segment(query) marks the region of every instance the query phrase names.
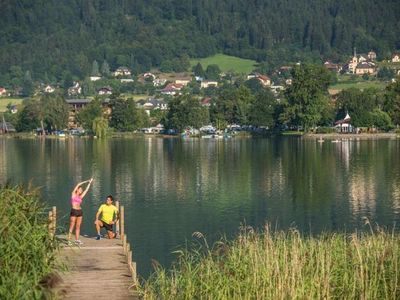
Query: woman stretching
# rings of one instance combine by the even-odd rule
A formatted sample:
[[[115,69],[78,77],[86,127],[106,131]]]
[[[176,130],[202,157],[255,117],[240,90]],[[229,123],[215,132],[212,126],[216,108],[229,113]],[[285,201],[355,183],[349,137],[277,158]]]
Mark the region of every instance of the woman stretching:
[[[79,240],[80,234],[80,228],[82,221],[82,210],[81,205],[84,197],[88,191],[93,180],[93,177],[92,179],[78,183],[72,192],[71,197],[71,206],[72,206],[70,214],[70,224],[69,228],[68,241],[72,240],[71,239],[73,230],[75,225],[75,243],[80,244],[84,244]],[[82,184],[88,183],[85,190],[83,192]]]

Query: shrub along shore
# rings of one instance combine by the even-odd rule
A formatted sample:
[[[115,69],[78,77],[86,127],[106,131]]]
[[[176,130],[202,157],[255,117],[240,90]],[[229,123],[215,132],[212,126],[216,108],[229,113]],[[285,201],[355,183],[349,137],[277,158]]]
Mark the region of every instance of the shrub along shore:
[[[158,266],[152,276],[142,285],[141,290],[146,299],[400,299],[400,237],[398,233],[379,230],[366,233],[340,234],[323,234],[317,237],[303,237],[296,229],[285,232],[272,232],[267,225],[263,233],[256,233],[251,229],[243,230],[235,240],[230,242],[224,241],[217,242],[212,248],[208,248],[206,241],[201,249],[180,251],[177,263],[168,271]],[[204,238],[198,232],[197,237]]]
[[[41,200],[39,194],[36,190],[28,189],[26,190],[21,187],[0,187],[0,299],[41,299],[50,296],[48,286],[49,282],[53,277],[53,272],[57,265],[56,256],[57,245],[56,240],[50,237],[48,229],[48,215],[44,205]]]

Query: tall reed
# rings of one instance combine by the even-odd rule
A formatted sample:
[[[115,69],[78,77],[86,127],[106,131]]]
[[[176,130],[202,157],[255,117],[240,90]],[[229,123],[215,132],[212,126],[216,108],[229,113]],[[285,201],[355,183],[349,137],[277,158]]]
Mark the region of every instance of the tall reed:
[[[57,247],[56,241],[49,236],[48,227],[48,217],[43,204],[40,199],[38,192],[31,189],[25,190],[20,187],[0,187],[0,299],[37,299],[42,298],[46,293],[46,289],[41,282],[47,276],[51,274],[55,266],[56,260],[55,251]]]
[[[367,233],[341,234],[323,234],[317,237],[304,237],[296,230],[272,232],[267,225],[262,233],[256,233],[252,230],[244,229],[234,241],[229,242],[224,240],[217,243],[210,249],[206,246],[201,249],[180,251],[177,263],[168,271],[158,266],[153,274],[140,288],[145,299],[400,299],[400,235],[381,230]]]

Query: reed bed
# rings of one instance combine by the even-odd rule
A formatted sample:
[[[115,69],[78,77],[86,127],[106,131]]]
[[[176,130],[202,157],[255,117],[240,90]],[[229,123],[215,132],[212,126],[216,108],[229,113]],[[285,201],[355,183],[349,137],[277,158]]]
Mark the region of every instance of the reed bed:
[[[145,299],[400,299],[400,237],[398,233],[378,229],[367,233],[339,234],[332,233],[323,234],[316,237],[303,237],[297,230],[281,231],[271,231],[267,225],[262,233],[257,233],[250,229],[242,229],[235,241],[220,240],[210,249],[201,233],[196,233],[197,237],[203,239],[203,247],[178,252],[179,257],[175,265],[168,271],[158,266],[153,274],[142,285],[140,289]]]
[[[48,293],[46,282],[50,278],[56,263],[56,252],[57,244],[55,240],[49,236],[48,225],[48,215],[40,199],[38,192],[31,189],[25,190],[20,187],[0,187],[0,299],[38,299],[48,297]]]

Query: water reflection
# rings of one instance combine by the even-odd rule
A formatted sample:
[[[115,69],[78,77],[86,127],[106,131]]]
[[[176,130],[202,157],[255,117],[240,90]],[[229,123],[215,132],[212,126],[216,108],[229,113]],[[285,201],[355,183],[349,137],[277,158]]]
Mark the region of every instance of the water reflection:
[[[46,140],[21,140],[0,138],[0,185],[9,180],[42,186],[43,194],[50,205],[57,205],[64,218],[61,223],[67,220],[70,192],[76,182],[92,177],[96,180],[83,205],[84,215],[83,233],[94,234],[93,219],[97,209],[107,194],[113,194],[126,208],[126,224],[141,275],[147,275],[150,269],[150,259],[154,258],[166,265],[171,261],[171,251],[189,239],[193,231],[202,231],[211,242],[222,234],[233,236],[242,222],[259,228],[267,221],[280,228],[296,226],[306,232],[349,230],[362,227],[364,216],[382,225],[392,226],[393,222],[400,220],[400,140],[361,141],[353,140],[332,143],[294,138],[278,139],[185,140],[152,138],[96,140],[86,139]]]

